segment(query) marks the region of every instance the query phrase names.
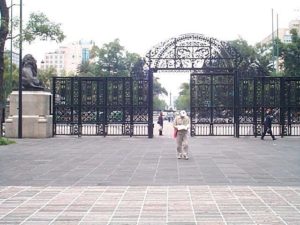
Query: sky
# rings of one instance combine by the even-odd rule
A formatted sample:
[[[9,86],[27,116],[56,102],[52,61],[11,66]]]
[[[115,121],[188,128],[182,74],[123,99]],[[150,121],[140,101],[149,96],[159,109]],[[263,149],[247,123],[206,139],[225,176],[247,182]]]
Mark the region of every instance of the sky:
[[[91,0],[23,0],[23,18],[25,24],[30,13],[35,12],[43,12],[52,22],[61,23],[61,27],[66,36],[65,43],[75,42],[81,39],[90,40],[94,40],[99,47],[118,38],[122,46],[130,52],[134,52],[144,56],[148,50],[155,45],[170,38],[174,37],[187,33],[197,33],[216,38],[220,40],[231,40],[242,38],[246,40],[250,44],[254,44],[260,41],[271,33],[272,29],[272,23],[271,10],[274,9],[274,18],[278,13],[279,23],[279,28],[288,27],[289,21],[298,17],[300,20],[300,0],[205,0]],[[46,52],[53,51],[58,48],[58,44],[54,42],[34,42],[30,45],[24,45],[23,54],[30,53],[40,62]],[[167,89],[175,91],[175,87],[180,85],[176,79],[167,79]],[[20,0],[13,0],[16,5]],[[14,6],[14,11],[18,11],[17,6]],[[7,0],[8,6],[11,0]]]

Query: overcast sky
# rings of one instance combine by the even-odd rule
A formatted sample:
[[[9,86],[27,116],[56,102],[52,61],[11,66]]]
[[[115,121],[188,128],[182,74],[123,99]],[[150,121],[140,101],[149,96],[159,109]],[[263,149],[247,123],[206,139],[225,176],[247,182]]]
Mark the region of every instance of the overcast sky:
[[[287,27],[290,20],[296,17],[295,10],[300,8],[300,0],[294,0],[209,0],[205,1],[199,0],[86,0],[82,1],[76,0],[23,0],[24,8],[23,6],[24,20],[33,12],[43,12],[53,21],[62,24],[62,28],[67,37],[66,42],[72,42],[81,39],[93,39],[99,47],[104,43],[112,41],[116,38],[119,38],[122,45],[129,51],[138,53],[142,55],[155,44],[175,36],[186,33],[198,33],[217,38],[221,40],[232,40],[241,37],[253,44],[261,40],[271,32],[271,8],[273,8],[275,13],[279,13],[279,27]],[[50,43],[43,43],[44,46]],[[15,0],[15,4],[20,1]],[[299,10],[297,15],[300,16]]]
[[[99,47],[119,37],[121,43],[128,51],[137,53],[143,56],[150,48],[160,42],[185,33],[199,33],[222,40],[232,40],[240,37],[246,40],[251,44],[258,42],[271,33],[271,9],[273,8],[275,14],[279,13],[279,27],[287,27],[290,20],[300,17],[300,0],[192,0],[86,0],[82,1],[78,0],[23,0],[23,7],[24,21],[31,12],[42,12],[46,14],[51,21],[62,24],[62,29],[67,37],[65,42],[73,42],[81,39],[94,40]],[[54,51],[57,47],[56,43],[45,42],[43,43],[34,42],[31,46],[24,46],[24,54],[29,53],[33,54],[39,62],[41,61],[44,53],[48,51]],[[20,0],[13,0],[16,5]],[[19,10],[15,5],[14,10]]]

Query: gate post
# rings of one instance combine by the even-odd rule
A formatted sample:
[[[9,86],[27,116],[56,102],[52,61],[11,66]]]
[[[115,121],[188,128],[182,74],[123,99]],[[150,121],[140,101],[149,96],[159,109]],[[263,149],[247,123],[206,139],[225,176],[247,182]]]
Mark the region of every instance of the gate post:
[[[254,78],[253,85],[254,85],[253,90],[254,88],[253,97],[253,103],[252,107],[253,113],[253,121],[254,131],[254,135],[255,139],[257,137],[259,133],[258,132],[257,115],[258,114],[257,99],[257,81],[258,77],[254,77],[253,80]]]
[[[81,121],[82,113],[82,81],[80,77],[78,77],[78,137],[81,137],[82,135],[82,119]]]
[[[239,124],[240,108],[240,104],[239,87],[240,85],[239,74],[237,70],[234,73],[234,114],[235,132],[235,137],[239,138],[239,128],[240,122]]]
[[[280,107],[279,105],[280,113],[280,123],[281,129],[280,134],[282,138],[285,134],[285,122],[284,115],[286,111],[286,104],[284,96],[286,81],[284,77],[280,77]]]
[[[153,70],[150,68],[148,71],[148,77],[147,75],[148,81],[148,138],[153,138],[153,125],[154,127],[153,120]]]
[[[53,101],[52,106],[52,114],[53,118],[52,131],[52,136],[53,138],[55,134],[56,136],[56,77],[53,77],[52,80],[52,103]]]

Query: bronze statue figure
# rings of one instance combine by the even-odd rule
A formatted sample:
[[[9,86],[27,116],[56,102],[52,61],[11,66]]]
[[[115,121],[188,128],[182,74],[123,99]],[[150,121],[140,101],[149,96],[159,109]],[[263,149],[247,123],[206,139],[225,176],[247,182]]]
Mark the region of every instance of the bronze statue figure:
[[[35,58],[30,54],[28,54],[24,56],[22,63],[22,89],[25,90],[35,91],[36,90],[44,90],[44,88],[41,81],[37,78],[37,66]]]

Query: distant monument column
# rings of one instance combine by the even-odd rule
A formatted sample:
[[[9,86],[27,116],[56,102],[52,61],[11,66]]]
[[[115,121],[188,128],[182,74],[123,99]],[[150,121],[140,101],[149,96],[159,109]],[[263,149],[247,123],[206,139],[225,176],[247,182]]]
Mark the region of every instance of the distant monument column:
[[[32,57],[29,53],[28,55],[24,56],[22,64],[22,82],[23,86],[22,97],[22,106],[23,104],[22,112],[23,138],[47,138],[52,136],[52,115],[50,115],[50,101],[51,93],[44,91],[44,87],[37,77],[37,71],[36,60]],[[13,91],[10,96],[10,104],[9,115],[5,123],[5,136],[12,138],[18,138],[18,111],[19,91]]]

